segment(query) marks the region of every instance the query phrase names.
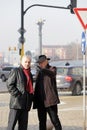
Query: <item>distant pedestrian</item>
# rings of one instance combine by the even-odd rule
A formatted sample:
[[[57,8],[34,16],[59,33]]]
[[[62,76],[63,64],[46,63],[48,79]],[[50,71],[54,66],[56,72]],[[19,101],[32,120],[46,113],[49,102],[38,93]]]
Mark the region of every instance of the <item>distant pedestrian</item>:
[[[36,80],[35,88],[34,99],[34,103],[33,108],[36,109],[37,109],[39,122],[39,130],[47,130],[46,124],[47,118],[47,113],[48,113],[51,120],[55,128],[55,130],[62,130],[61,122],[60,121],[58,115],[58,109],[57,104],[61,102],[60,101],[58,95],[56,83],[56,67],[53,67],[48,64],[48,62],[49,58],[48,58],[44,55],[40,55],[37,62],[38,62],[39,66],[38,67],[38,72]]]
[[[21,64],[18,68],[13,69],[10,73],[9,77],[7,81],[7,87],[9,92],[11,96],[10,101],[10,110],[9,114],[8,125],[7,130],[14,130],[16,124],[18,121],[18,130],[27,130],[28,122],[28,112],[30,111],[33,97],[33,80],[32,75],[30,71],[30,67],[31,59],[29,56],[25,55],[24,55],[22,59]]]

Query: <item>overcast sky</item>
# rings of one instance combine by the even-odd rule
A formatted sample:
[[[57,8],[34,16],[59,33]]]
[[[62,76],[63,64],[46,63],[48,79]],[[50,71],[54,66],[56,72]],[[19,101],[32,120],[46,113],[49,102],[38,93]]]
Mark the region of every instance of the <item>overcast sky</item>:
[[[51,44],[58,45],[68,44],[72,42],[72,41],[76,41],[80,42],[81,40],[81,34],[83,30],[83,28],[78,20],[76,15],[70,13],[70,10],[58,9],[49,8],[39,7],[33,7],[29,10],[28,10],[24,17],[24,27],[26,31],[25,35],[24,36],[26,40],[26,41],[24,44],[25,51],[27,50],[31,50],[38,49],[39,44],[38,27],[37,23],[40,19],[45,20],[43,27],[42,34],[44,35],[42,36],[43,40],[42,41],[44,45],[53,45]],[[8,50],[9,46],[13,47],[18,45],[17,44],[19,43],[18,38],[19,40],[20,35],[18,31],[21,25],[21,0],[2,0],[0,4],[0,44],[1,44],[0,48],[0,52],[4,51],[4,52]],[[67,7],[70,3],[70,0],[28,0],[24,0],[25,9],[29,6],[33,4],[43,4],[50,5]],[[77,6],[82,8],[87,7],[87,0],[77,0]]]

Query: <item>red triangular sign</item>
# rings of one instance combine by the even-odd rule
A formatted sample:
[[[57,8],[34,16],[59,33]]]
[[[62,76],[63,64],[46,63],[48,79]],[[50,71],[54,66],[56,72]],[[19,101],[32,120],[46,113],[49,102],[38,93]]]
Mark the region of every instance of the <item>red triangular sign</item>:
[[[81,24],[86,31],[87,27],[87,8],[74,8],[74,11],[78,18]]]

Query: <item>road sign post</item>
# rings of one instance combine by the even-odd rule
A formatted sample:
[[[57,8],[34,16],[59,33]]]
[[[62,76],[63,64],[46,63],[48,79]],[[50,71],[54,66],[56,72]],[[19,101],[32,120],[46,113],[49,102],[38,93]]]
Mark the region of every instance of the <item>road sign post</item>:
[[[83,60],[83,130],[86,130],[86,94],[85,96],[86,92],[86,86],[85,81],[86,83],[85,79],[86,75],[85,71],[86,65],[86,39],[85,32],[82,32],[82,44],[81,42],[82,46]]]
[[[84,29],[84,32],[82,32],[82,39],[81,44],[82,48],[83,60],[83,130],[86,130],[86,83],[85,85],[86,80],[85,82],[86,76],[85,72],[86,64],[86,36],[87,22],[87,8],[74,8],[74,11],[77,16],[77,17],[79,20]]]

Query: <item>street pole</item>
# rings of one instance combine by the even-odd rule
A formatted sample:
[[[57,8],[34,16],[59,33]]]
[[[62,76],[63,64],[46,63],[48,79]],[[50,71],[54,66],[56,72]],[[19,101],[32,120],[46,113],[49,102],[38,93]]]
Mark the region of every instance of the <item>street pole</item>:
[[[86,86],[85,81],[86,83],[85,79],[86,75],[85,73],[86,63],[86,54],[87,53],[83,54],[83,130],[86,130],[86,87],[85,89]]]
[[[85,73],[86,69],[86,29],[82,34],[82,46],[83,60],[83,130],[86,130],[86,71]]]
[[[24,10],[24,0],[21,0],[21,38],[24,39],[24,31],[23,33],[24,27],[24,18],[23,14]],[[24,54],[24,41],[22,41],[21,56],[21,58]]]
[[[21,0],[21,27],[18,31],[21,35],[21,37],[19,39],[19,46],[18,44],[19,48],[19,53],[21,57],[20,59],[22,59],[22,58],[24,54],[24,41],[25,43],[24,33],[26,32],[24,28],[24,16],[29,9],[36,6],[41,7],[47,7],[52,8],[65,9],[71,9],[72,7],[73,6],[69,5],[66,7],[54,6],[48,5],[34,4],[30,6],[25,10],[24,9],[24,0]],[[43,42],[41,40],[41,36],[40,38],[40,42]],[[41,49],[43,47],[40,47],[40,51]],[[39,44],[42,45],[42,44],[43,43]],[[39,52],[42,53],[42,52],[43,51]]]
[[[19,53],[21,57],[20,56],[20,60],[21,60],[24,54],[24,43],[25,41],[24,34],[26,31],[24,28],[24,0],[21,0],[21,28],[18,30],[21,35],[21,37],[19,39],[19,44],[20,42],[19,48],[20,46],[19,51]]]
[[[43,54],[42,53],[42,27],[44,23],[45,20],[40,20],[40,22],[39,20],[37,24],[39,27],[39,55]]]

